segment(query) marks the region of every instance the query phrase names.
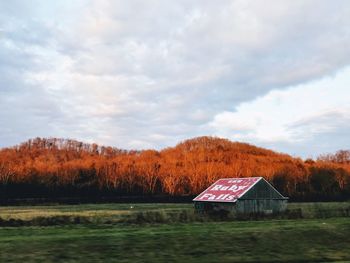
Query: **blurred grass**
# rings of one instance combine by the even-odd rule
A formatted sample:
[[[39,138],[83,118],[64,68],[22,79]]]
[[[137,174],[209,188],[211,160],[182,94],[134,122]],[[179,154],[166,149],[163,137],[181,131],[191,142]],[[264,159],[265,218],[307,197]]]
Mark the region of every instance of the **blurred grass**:
[[[302,217],[305,218],[320,218],[335,217],[350,216],[350,202],[311,202],[307,203],[289,203],[288,206],[288,210],[291,211],[300,211]]]
[[[122,224],[159,223],[194,222],[231,220],[236,219],[235,215],[230,215],[227,218],[202,216],[195,213],[193,204],[185,204],[144,203],[140,204],[94,204],[72,205],[18,206],[14,206],[0,207],[0,226],[20,226],[41,225],[45,226],[50,225],[75,224],[109,224],[124,223]],[[350,202],[335,202],[331,203],[290,203],[287,210],[284,214],[272,216],[245,216],[238,219],[266,219],[271,218],[278,219],[317,218],[346,217],[350,217]]]
[[[155,262],[298,262],[313,262],[350,261],[350,220],[346,218],[331,218],[327,219],[272,220],[254,221],[212,222],[199,223],[195,222],[183,224],[103,225],[96,224],[84,225],[73,225],[42,227],[22,227],[0,228],[0,262]]]
[[[194,204],[182,204],[160,203],[141,203],[139,204],[92,204],[70,205],[56,205],[34,206],[6,206],[0,207],[0,215],[4,218],[26,219],[30,219],[39,215],[40,216],[47,214],[48,216],[53,215],[73,215],[94,214],[113,214],[123,212],[148,211],[153,210],[166,209],[164,210],[173,209],[192,209]]]

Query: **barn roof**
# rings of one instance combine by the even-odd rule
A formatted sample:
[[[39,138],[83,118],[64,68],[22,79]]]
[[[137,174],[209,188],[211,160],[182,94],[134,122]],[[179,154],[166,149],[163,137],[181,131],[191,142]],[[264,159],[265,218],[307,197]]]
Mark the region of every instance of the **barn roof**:
[[[242,197],[260,181],[262,180],[270,186],[277,196],[284,198],[272,185],[270,185],[267,181],[261,177],[249,177],[247,178],[230,178],[220,179],[210,186],[204,191],[195,198],[194,197],[193,201],[198,201],[221,202],[235,202]]]

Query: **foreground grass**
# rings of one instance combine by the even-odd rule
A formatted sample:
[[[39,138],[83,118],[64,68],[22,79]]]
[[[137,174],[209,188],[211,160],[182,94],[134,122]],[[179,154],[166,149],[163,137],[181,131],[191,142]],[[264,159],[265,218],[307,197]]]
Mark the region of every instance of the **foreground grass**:
[[[65,226],[0,228],[0,262],[55,262],[59,261],[70,262],[287,262],[297,262],[350,261],[350,220],[346,218],[333,218],[329,219],[269,220],[263,221],[217,222],[174,224],[148,225],[69,225]]]

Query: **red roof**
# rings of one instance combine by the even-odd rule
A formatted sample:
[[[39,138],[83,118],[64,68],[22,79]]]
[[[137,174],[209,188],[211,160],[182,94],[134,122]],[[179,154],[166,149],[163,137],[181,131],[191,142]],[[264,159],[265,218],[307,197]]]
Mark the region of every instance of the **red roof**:
[[[223,202],[235,202],[241,197],[259,181],[263,177],[251,177],[247,178],[230,178],[220,179],[217,181],[196,197],[193,201],[200,201]]]

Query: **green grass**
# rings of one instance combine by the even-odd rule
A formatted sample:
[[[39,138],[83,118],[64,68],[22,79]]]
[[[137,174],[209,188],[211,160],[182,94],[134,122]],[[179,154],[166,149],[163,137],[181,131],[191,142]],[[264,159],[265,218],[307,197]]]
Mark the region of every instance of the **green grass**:
[[[0,226],[41,225],[48,225],[86,223],[93,223],[97,224],[106,223],[153,223],[195,222],[206,221],[210,221],[210,219],[201,217],[194,213],[193,204],[176,204],[142,203],[140,204],[94,204],[72,205],[56,205],[34,206],[12,206],[0,207]],[[279,218],[325,218],[350,216],[350,202],[335,202],[331,203],[292,203],[288,204],[288,212],[284,215],[279,216]]]
[[[0,207],[0,226],[7,226],[50,225],[74,224],[77,222],[101,224],[102,223],[122,223],[155,222],[184,221],[177,217],[183,217],[184,214],[195,217],[193,204],[164,204],[151,203],[147,204],[95,204],[73,205],[28,206],[14,206]]]
[[[141,225],[78,225],[39,227],[0,228],[0,262],[55,262],[59,261],[70,262],[229,262],[297,262],[350,261],[350,220],[346,218],[334,218],[330,219],[317,219],[249,221],[192,223],[182,224]]]
[[[180,209],[193,209],[193,204],[172,204],[167,203],[163,204],[155,203],[143,203],[139,204],[92,204],[70,205],[56,205],[34,206],[8,206],[0,207],[0,217],[4,219],[11,219],[9,218],[27,220],[40,216],[47,216],[45,217],[54,216],[86,216],[93,217],[110,216],[122,214],[127,214],[146,211],[160,211],[158,210],[172,211]]]
[[[72,205],[30,206],[14,206],[0,207],[0,226],[13,222],[12,227],[0,227],[0,262],[159,262],[321,262],[341,261],[350,262],[350,202],[339,202],[337,203],[290,203],[288,207],[289,211],[297,211],[300,216],[297,220],[289,217],[242,221],[224,221],[216,219],[203,218],[195,214],[192,204],[94,204]]]
[[[193,204],[152,203],[146,203],[134,204],[129,203],[125,204],[91,204],[69,205],[61,205],[27,206],[6,206],[0,207],[0,215],[26,217],[28,214],[34,216],[39,213],[39,214],[45,212],[45,213],[64,214],[91,212],[103,212],[126,211],[139,211],[165,209],[176,209],[193,208]]]

